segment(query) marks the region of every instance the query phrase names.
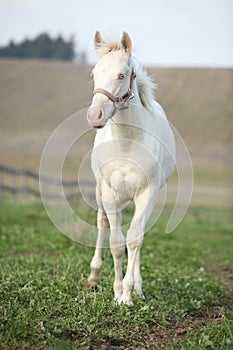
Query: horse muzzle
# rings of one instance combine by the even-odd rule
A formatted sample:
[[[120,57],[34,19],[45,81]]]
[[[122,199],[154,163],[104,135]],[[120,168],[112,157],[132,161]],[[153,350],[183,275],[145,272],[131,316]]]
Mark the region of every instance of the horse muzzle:
[[[87,112],[87,119],[91,127],[92,126],[94,128],[103,128],[105,125],[106,124],[105,120],[105,116],[104,109],[99,106],[95,106],[97,107],[90,107]]]

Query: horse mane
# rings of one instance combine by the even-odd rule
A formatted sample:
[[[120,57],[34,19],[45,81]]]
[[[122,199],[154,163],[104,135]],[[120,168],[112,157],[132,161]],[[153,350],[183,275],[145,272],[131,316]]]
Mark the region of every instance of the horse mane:
[[[107,41],[109,42],[104,42],[98,43],[98,46],[96,48],[96,52],[99,57],[101,57],[112,51],[116,51],[121,50],[121,47],[119,43],[115,41]]]
[[[144,107],[149,110],[153,110],[154,106],[155,97],[154,96],[154,91],[158,85],[153,82],[151,77],[150,77],[147,72],[145,68],[144,70],[141,65],[134,59],[133,60],[133,65],[135,70],[136,76],[136,82],[139,94],[140,99],[143,106]]]
[[[135,58],[132,58],[133,67],[134,67],[136,75],[136,82],[139,94],[140,99],[142,104],[146,109],[153,110],[154,95],[154,91],[157,86],[152,80],[145,69],[143,69],[141,65],[139,63]],[[99,57],[101,57],[112,51],[118,51],[122,49],[120,44],[116,41],[107,41],[109,42],[104,42],[98,43],[98,45],[96,48],[96,52]]]

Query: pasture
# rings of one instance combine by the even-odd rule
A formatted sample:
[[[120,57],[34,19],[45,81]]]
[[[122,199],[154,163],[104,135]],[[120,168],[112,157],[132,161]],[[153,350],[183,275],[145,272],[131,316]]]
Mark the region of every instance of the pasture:
[[[104,262],[101,287],[95,291],[88,291],[85,286],[89,271],[89,265],[93,252],[93,248],[80,246],[59,233],[49,220],[45,211],[40,205],[26,206],[9,203],[1,207],[0,218],[0,261],[1,265],[0,304],[1,319],[0,324],[0,342],[2,350],[19,349],[169,349],[233,349],[233,343],[233,264],[232,213],[231,209],[191,207],[181,225],[171,234],[163,233],[170,208],[168,206],[156,225],[146,234],[142,250],[142,275],[144,282],[145,303],[134,295],[135,307],[129,308],[124,305],[116,306],[113,302],[113,264],[110,250],[104,250]],[[87,213],[88,218],[96,213]]]
[[[113,303],[113,263],[110,251],[104,249],[104,263],[101,278],[102,286],[92,293],[85,288],[90,270],[89,266],[94,249],[76,244],[61,234],[50,221],[41,204],[27,204],[27,197],[19,204],[14,196],[9,200],[0,202],[0,350],[95,349],[175,349],[233,349],[233,267],[232,206],[232,116],[233,110],[232,87],[232,69],[181,69],[150,67],[149,71],[158,85],[155,95],[166,111],[169,119],[182,136],[189,150],[194,168],[194,191],[192,204],[180,226],[171,234],[163,233],[171,209],[168,204],[159,221],[145,236],[142,251],[142,269],[143,287],[146,303],[133,295],[135,307],[117,306]],[[4,60],[0,59],[0,163],[17,168],[26,167],[37,172],[44,145],[54,128],[70,115],[89,106],[93,87],[90,75],[91,67],[69,63],[22,60]],[[93,142],[94,132],[90,130],[78,151],[83,156]],[[73,180],[74,176],[73,170],[77,158],[68,157],[67,168],[67,178]],[[87,211],[82,214],[95,223],[97,213]],[[122,270],[126,270],[126,255]]]

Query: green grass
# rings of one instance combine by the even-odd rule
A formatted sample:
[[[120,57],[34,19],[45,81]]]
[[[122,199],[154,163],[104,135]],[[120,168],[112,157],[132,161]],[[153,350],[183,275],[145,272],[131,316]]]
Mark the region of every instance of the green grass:
[[[85,286],[89,271],[89,265],[93,252],[93,248],[84,247],[74,243],[57,231],[41,206],[2,205],[0,213],[0,273],[1,277],[0,292],[0,350],[15,349],[149,349],[233,349],[233,329],[232,297],[229,292],[233,290],[233,253],[232,218],[230,209],[191,208],[181,225],[171,234],[163,234],[168,212],[164,213],[155,227],[146,234],[142,251],[142,273],[146,303],[134,296],[135,307],[129,308],[123,305],[117,307],[113,302],[113,263],[109,250],[104,250],[104,263],[102,275],[102,285],[99,290],[93,292],[86,290]]]

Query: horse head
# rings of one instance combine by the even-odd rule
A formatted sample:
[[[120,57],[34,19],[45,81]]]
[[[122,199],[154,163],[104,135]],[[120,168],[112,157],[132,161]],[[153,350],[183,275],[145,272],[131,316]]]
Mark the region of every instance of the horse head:
[[[129,101],[133,96],[132,90],[133,82],[136,76],[134,72],[130,58],[131,54],[132,44],[129,36],[125,31],[123,34],[120,43],[112,42],[105,42],[98,31],[96,31],[94,39],[94,46],[99,59],[92,72],[94,83],[94,88],[92,102],[87,113],[87,119],[90,125],[95,128],[101,128],[105,126],[108,120],[114,116],[117,112],[117,111],[128,107]]]

